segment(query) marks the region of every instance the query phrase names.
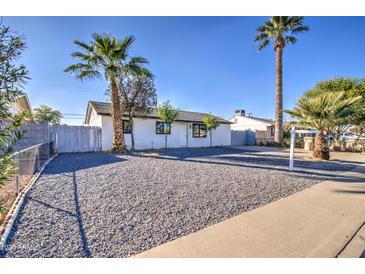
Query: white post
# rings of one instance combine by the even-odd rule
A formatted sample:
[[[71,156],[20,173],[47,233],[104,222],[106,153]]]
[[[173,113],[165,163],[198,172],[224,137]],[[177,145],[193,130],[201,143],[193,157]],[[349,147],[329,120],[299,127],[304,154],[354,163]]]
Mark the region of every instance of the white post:
[[[291,128],[291,132],[290,149],[290,156],[289,167],[289,171],[292,171],[294,168],[294,156],[295,140],[295,127],[293,127]]]

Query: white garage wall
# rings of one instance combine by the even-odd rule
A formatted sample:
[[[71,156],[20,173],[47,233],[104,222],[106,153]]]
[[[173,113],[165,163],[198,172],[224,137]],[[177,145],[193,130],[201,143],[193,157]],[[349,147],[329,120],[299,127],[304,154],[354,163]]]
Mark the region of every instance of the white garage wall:
[[[156,149],[165,147],[165,135],[161,134],[156,134],[156,120],[152,119],[146,119],[134,118],[134,127],[135,149]],[[190,147],[201,147],[210,146],[209,135],[205,138],[192,138],[192,126],[188,127],[193,123],[176,122],[172,124],[171,134],[168,135],[167,148]],[[230,124],[221,124],[218,128],[212,131],[213,145],[215,146],[230,145],[231,143]],[[112,144],[112,121],[111,116],[102,116],[102,150],[111,150]],[[131,139],[130,134],[124,134],[127,147],[130,148],[131,144]]]

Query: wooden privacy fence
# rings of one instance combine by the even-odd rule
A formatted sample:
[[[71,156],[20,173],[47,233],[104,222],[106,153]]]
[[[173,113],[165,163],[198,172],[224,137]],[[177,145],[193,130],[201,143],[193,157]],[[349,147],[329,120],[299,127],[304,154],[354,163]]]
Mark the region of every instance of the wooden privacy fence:
[[[101,128],[98,127],[82,126],[56,125],[51,127],[51,133],[52,139],[55,143],[56,151],[59,153],[76,152],[80,152],[101,151]]]

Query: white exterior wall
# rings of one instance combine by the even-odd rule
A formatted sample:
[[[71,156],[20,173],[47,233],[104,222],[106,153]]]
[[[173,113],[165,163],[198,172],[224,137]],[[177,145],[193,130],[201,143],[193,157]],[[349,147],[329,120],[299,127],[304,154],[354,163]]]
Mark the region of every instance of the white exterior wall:
[[[266,123],[258,120],[243,116],[236,116],[233,118],[229,120],[234,123],[231,125],[231,129],[234,130],[247,130],[249,129],[253,131],[260,130],[267,130],[267,127],[271,125],[270,123]]]
[[[102,127],[102,117],[101,115],[97,115],[96,111],[92,108],[91,109],[90,117],[89,121],[89,124],[87,125],[94,126]]]
[[[156,134],[156,119],[148,119],[134,118],[134,129],[135,149],[156,149],[165,147],[165,135],[161,134]],[[188,127],[193,123],[179,122],[172,123],[171,134],[168,135],[167,140],[167,148],[192,147],[199,147],[210,146],[209,131],[206,138],[192,138],[192,126]],[[93,112],[90,117],[90,121],[89,125],[102,127],[102,150],[106,151],[112,149],[112,120],[111,116],[101,115],[95,115],[99,117],[92,117]],[[212,131],[212,136],[213,146],[218,146],[231,145],[230,124],[221,124],[218,128]],[[131,134],[124,134],[127,147],[131,148]]]

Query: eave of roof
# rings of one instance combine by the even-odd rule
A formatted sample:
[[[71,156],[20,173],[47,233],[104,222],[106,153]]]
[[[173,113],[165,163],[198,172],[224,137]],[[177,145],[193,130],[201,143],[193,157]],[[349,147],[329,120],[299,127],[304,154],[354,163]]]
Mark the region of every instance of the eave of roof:
[[[244,117],[250,119],[255,120],[266,123],[270,124],[274,124],[275,121],[270,119],[262,118],[251,116],[233,116],[230,120],[234,119],[236,117]]]
[[[111,104],[109,103],[101,102],[89,101],[85,118],[85,121],[86,125],[89,121],[90,115],[90,108],[94,109],[98,115],[106,115],[111,116]],[[202,122],[202,117],[208,114],[206,113],[195,112],[180,110],[179,115],[176,121],[183,122]],[[144,118],[157,119],[159,118],[157,114],[155,109],[152,113],[143,116]],[[229,121],[220,117],[217,117],[219,123],[226,124],[231,124],[233,123]],[[135,116],[133,117],[137,117],[139,116]],[[122,115],[125,116],[127,115]]]
[[[25,107],[27,111],[31,114],[33,113],[31,105],[28,97],[26,93],[25,93],[21,95],[17,98],[18,104],[20,104],[23,108],[24,110],[24,106]]]

